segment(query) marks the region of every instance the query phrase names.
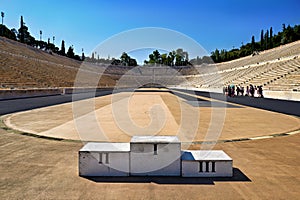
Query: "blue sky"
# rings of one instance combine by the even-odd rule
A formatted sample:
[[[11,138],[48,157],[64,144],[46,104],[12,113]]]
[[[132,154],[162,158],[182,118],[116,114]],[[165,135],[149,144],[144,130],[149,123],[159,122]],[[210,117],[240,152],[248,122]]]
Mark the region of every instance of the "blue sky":
[[[252,34],[258,41],[261,29],[266,30],[272,26],[276,33],[281,30],[282,23],[293,25],[300,24],[300,0],[286,0],[282,1],[270,0],[216,0],[212,1],[190,0],[179,1],[163,0],[153,0],[149,1],[143,0],[136,1],[116,0],[99,1],[95,0],[23,0],[0,0],[0,10],[5,13],[4,23],[10,28],[19,28],[20,15],[23,15],[25,22],[33,36],[37,39],[39,38],[39,30],[43,30],[43,41],[55,36],[56,47],[60,45],[63,38],[67,46],[74,45],[76,53],[81,53],[81,48],[84,48],[86,54],[90,54],[98,44],[121,32],[133,29],[147,27],[159,27],[174,30],[183,34],[193,39],[201,45],[208,53],[216,49],[231,49],[233,46],[238,47],[243,43],[250,42]],[[99,55],[102,57],[107,57],[107,55]]]

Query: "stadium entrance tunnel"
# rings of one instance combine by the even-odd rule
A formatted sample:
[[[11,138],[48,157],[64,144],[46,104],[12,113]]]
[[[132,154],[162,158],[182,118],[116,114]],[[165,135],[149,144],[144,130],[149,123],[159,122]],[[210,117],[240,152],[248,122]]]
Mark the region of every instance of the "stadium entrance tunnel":
[[[139,87],[139,89],[144,88],[153,88],[164,89],[168,89],[168,88],[160,84],[156,83],[148,83],[146,84],[145,84]]]

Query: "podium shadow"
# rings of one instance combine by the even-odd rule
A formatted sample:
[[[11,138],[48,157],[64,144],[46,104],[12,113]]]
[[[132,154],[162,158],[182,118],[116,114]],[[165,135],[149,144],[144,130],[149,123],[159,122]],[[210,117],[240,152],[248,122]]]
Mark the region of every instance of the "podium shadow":
[[[202,185],[200,184],[207,185],[214,185],[215,182],[251,182],[251,180],[241,171],[237,168],[233,168],[233,176],[231,177],[181,177],[155,176],[140,176],[118,177],[82,177],[91,181],[99,183],[146,183],[167,184],[185,184],[198,185],[196,184]]]

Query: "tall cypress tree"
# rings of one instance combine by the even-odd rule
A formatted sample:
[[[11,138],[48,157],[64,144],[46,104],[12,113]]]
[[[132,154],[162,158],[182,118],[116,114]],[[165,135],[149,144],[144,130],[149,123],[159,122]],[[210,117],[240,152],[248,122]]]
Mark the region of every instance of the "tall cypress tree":
[[[286,29],[286,25],[284,24],[282,24],[282,31],[285,31]]]
[[[255,38],[256,37],[252,36],[251,47],[252,54],[254,52],[255,48]]]
[[[265,46],[265,50],[267,50],[269,46],[268,47],[269,37],[269,30],[267,30],[265,34],[265,41],[264,39]]]
[[[65,42],[66,41],[62,40],[61,47],[61,52],[60,50],[61,55],[65,55]]]
[[[24,43],[24,27],[23,16],[21,16],[20,27],[20,39],[21,43]]]
[[[273,30],[271,26],[270,31],[270,48],[273,48]]]
[[[74,58],[75,56],[73,45],[71,46],[70,46],[67,52],[67,56],[70,58]]]
[[[264,50],[264,32],[262,29],[261,34],[261,42],[260,40],[261,46],[261,50]]]
[[[81,60],[84,61],[85,59],[84,49],[82,47],[82,56]]]

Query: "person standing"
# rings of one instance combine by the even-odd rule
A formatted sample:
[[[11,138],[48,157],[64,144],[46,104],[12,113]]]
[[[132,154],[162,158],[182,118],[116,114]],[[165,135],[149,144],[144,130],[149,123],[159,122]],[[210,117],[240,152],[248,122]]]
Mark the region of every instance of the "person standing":
[[[240,93],[240,87],[238,85],[236,89],[237,95],[238,97]]]
[[[254,97],[255,90],[252,84],[250,84],[250,91],[251,97]]]
[[[228,87],[228,96],[231,97],[231,88],[229,84]]]
[[[263,93],[262,85],[258,87],[258,91],[260,95],[261,98],[264,98]]]
[[[250,96],[249,86],[247,86],[246,89],[246,96]]]

